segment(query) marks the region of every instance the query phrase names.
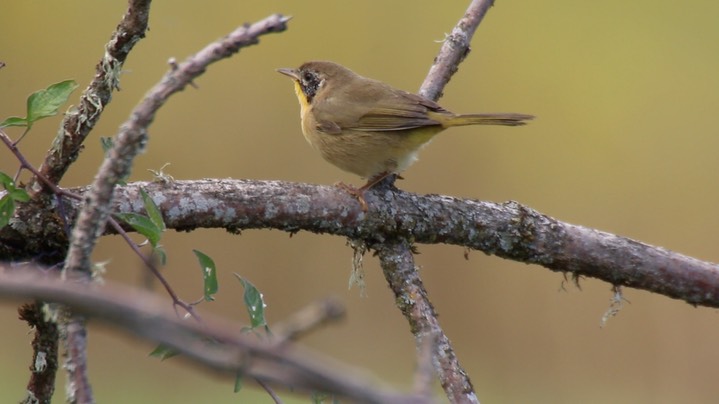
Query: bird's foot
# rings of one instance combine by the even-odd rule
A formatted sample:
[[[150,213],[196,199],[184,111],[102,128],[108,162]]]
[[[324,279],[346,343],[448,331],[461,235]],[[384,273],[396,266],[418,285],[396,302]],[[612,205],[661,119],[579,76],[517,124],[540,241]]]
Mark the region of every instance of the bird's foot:
[[[358,201],[363,212],[367,212],[368,208],[367,203],[364,198],[364,194],[367,189],[365,186],[358,188],[351,185],[346,184],[342,182],[335,183],[335,186],[343,190],[352,196]]]

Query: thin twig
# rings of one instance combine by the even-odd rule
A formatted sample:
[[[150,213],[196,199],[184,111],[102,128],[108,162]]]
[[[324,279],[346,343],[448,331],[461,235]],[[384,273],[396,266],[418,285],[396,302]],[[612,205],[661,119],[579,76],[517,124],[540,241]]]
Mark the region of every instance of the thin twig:
[[[16,143],[12,141],[8,135],[0,128],[0,141],[2,141],[20,163],[20,170],[26,169],[38,178],[38,180],[46,186],[55,194],[71,197],[75,199],[79,199],[79,196],[61,188],[44,176],[39,170],[35,169],[20,151]]]
[[[196,312],[193,305],[185,302],[181,299],[179,297],[166,279],[151,260],[141,252],[136,243],[131,239],[127,233],[114,218],[110,217],[108,220],[111,226],[126,242],[137,256],[142,260],[145,265],[151,272],[161,283],[173,301],[173,306],[179,306],[195,319],[201,321],[200,317]]]
[[[261,379],[257,378],[253,379],[267,392],[276,404],[282,404],[283,401],[281,399],[274,391],[270,386]]]
[[[332,321],[337,321],[343,317],[345,313],[344,307],[337,299],[331,298],[327,298],[313,302],[306,306],[281,322],[272,326],[273,340],[277,343],[283,343],[291,340],[295,340],[317,328],[326,324]]]

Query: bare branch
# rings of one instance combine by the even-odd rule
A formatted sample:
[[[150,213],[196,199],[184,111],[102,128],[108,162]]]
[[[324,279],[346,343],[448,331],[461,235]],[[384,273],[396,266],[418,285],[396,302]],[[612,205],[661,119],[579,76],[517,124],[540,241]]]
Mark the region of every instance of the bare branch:
[[[459,65],[464,59],[470,51],[470,44],[472,36],[488,10],[493,4],[495,0],[473,0],[464,15],[459,21],[452,31],[445,39],[439,53],[435,58],[433,63],[418,93],[427,98],[434,100],[441,98],[443,89],[457,70]]]
[[[323,391],[366,403],[428,403],[425,398],[404,394],[382,387],[361,372],[301,348],[290,342],[280,343],[267,343],[245,334],[239,333],[235,325],[203,314],[203,324],[179,319],[163,299],[159,299],[154,295],[118,285],[79,284],[62,281],[49,273],[45,275],[26,267],[21,271],[12,271],[0,264],[0,297],[18,299],[32,298],[61,303],[90,318],[127,331],[141,338],[164,344],[180,352],[180,357],[231,378],[239,372],[282,389],[290,387],[295,391]]]
[[[385,277],[394,293],[398,307],[409,322],[411,331],[415,337],[419,349],[427,338],[437,341],[433,346],[434,366],[441,384],[451,403],[479,403],[471,382],[467,374],[461,366],[449,340],[441,328],[434,310],[415,265],[410,243],[405,239],[392,239],[370,246],[377,251]]]
[[[63,339],[66,359],[64,366],[68,375],[67,403],[78,403],[82,404],[95,402],[92,391],[91,385],[88,378],[87,359],[87,346],[88,348],[86,321],[85,317],[76,313],[69,313],[66,307],[63,307],[62,312],[67,312],[65,315],[70,317],[60,325],[65,334]]]
[[[426,397],[431,397],[432,393],[432,387],[435,377],[434,366],[433,368],[434,357],[437,347],[436,335],[427,334],[417,341],[417,360],[414,383],[414,390],[415,394]]]

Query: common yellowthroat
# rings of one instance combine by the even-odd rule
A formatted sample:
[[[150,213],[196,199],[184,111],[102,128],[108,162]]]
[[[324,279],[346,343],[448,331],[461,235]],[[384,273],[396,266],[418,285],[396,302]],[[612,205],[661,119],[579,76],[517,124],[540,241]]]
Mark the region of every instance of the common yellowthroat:
[[[419,149],[440,132],[450,127],[469,125],[493,125],[516,126],[523,125],[534,117],[530,115],[507,113],[485,114],[455,114],[446,110],[433,101],[421,96],[394,88],[380,81],[364,77],[336,63],[325,61],[309,61],[296,69],[282,68],[277,71],[292,78],[295,83],[295,91],[301,107],[301,127],[306,140],[329,162],[343,170],[356,174],[367,179],[367,183],[359,188],[339,184],[357,198],[363,210],[367,210],[364,192],[390,175],[398,174],[407,168],[416,160]]]

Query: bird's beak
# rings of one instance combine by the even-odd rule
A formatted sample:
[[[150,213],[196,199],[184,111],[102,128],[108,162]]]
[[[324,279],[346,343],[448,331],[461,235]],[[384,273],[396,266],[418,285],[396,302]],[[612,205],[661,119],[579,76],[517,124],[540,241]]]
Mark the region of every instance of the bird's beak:
[[[297,70],[296,69],[288,68],[278,68],[280,69],[276,69],[276,71],[289,77],[295,80],[299,80],[299,75]]]

